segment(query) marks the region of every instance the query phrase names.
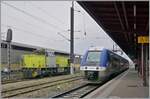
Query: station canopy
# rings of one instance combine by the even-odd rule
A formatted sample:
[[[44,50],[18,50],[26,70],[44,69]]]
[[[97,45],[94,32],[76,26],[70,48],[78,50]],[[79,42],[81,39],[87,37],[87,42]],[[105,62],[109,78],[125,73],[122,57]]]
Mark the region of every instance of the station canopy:
[[[149,2],[147,1],[116,1],[78,1],[78,2],[91,16],[104,30],[122,49],[130,58],[135,57],[136,57],[136,55],[140,49],[139,45],[137,41],[138,36],[144,35],[148,36],[149,34]],[[133,57],[130,57],[131,56]]]

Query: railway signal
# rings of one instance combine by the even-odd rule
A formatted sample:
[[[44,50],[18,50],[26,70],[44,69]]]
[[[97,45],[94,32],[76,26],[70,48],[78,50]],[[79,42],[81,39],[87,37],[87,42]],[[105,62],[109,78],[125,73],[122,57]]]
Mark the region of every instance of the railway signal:
[[[7,32],[7,36],[6,40],[7,44],[7,57],[8,67],[9,77],[10,79],[10,70],[11,72],[10,67],[11,63],[10,62],[10,51],[11,47],[12,35],[12,29],[8,29]]]

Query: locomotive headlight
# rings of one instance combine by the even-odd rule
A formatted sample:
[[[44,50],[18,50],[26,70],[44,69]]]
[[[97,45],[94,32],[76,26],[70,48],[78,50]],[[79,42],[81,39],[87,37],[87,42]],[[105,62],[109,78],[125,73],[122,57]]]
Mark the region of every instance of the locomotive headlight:
[[[100,67],[96,67],[97,71],[99,68]]]

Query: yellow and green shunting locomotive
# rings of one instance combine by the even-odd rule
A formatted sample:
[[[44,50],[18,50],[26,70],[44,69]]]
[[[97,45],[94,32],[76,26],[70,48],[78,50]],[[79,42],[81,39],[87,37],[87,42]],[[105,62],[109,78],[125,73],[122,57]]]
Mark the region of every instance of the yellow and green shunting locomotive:
[[[47,76],[63,74],[69,74],[70,70],[69,59],[69,55],[67,54],[61,53],[63,54],[58,53],[60,54],[53,52],[46,52],[43,54],[29,54],[23,55],[22,60],[22,64],[23,68],[22,66],[23,73],[25,78],[29,78],[38,77]]]

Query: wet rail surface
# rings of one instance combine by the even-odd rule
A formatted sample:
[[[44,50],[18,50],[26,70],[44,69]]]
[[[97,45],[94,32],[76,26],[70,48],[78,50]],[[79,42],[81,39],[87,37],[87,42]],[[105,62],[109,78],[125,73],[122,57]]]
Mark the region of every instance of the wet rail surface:
[[[46,82],[44,83],[37,84],[28,86],[25,86],[18,88],[11,89],[7,90],[3,90],[2,93],[2,97],[4,98],[8,98],[16,96],[27,93],[31,93],[35,91],[43,89],[49,87],[55,86],[59,84],[70,82],[82,79],[84,78],[80,76],[81,77],[73,77],[59,80]]]

